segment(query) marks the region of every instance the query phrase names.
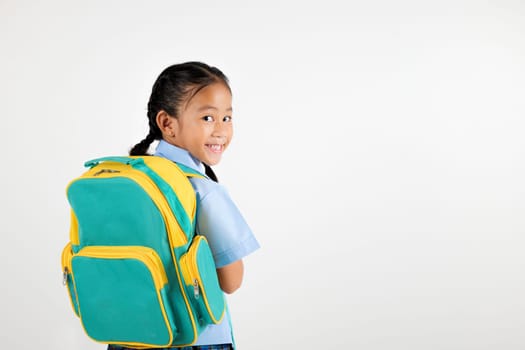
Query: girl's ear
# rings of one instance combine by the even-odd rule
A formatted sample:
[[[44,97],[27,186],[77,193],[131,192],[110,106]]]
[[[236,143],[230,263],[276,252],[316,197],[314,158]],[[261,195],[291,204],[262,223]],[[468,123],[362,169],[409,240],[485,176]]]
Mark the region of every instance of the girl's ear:
[[[178,123],[176,118],[173,117],[163,110],[158,112],[156,118],[156,122],[162,134],[163,138],[167,139],[174,138],[176,135]]]

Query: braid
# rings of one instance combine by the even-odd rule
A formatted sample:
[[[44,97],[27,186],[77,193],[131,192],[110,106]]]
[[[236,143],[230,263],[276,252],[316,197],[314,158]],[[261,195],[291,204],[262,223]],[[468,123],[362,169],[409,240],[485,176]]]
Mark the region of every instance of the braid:
[[[140,155],[149,155],[147,152],[151,144],[156,138],[153,131],[150,128],[150,131],[146,137],[146,138],[141,141],[134,146],[129,152],[129,154],[133,156]]]

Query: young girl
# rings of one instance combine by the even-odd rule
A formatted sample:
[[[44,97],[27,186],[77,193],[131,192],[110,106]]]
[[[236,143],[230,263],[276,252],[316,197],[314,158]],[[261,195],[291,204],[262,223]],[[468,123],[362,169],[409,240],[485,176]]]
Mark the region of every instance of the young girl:
[[[146,155],[149,147],[153,141],[159,140],[155,155],[180,163],[207,175],[210,178],[189,178],[196,192],[198,208],[196,222],[196,233],[206,236],[214,256],[219,282],[222,290],[230,295],[240,287],[243,276],[243,265],[242,258],[259,248],[258,242],[224,187],[217,183],[217,178],[210,166],[218,164],[232,137],[232,97],[227,77],[218,69],[199,62],[189,62],[170,66],[161,73],[154,84],[148,105],[149,132],[145,138],[131,149],[130,155]],[[200,335],[195,345],[184,349],[233,349],[233,338],[228,314],[219,325],[209,325]],[[107,349],[114,350],[128,349],[110,344]]]

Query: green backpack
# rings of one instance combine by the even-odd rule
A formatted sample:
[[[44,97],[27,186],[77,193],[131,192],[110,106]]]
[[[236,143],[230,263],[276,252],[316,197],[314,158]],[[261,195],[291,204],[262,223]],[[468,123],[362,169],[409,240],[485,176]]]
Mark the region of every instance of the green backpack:
[[[220,323],[225,313],[225,300],[219,285],[211,250],[204,236],[195,234],[196,196],[188,177],[205,177],[191,169],[158,156],[106,157],[86,162],[87,172],[72,181],[67,188],[67,196],[71,209],[70,241],[63,250],[62,263],[64,282],[68,289],[73,310],[80,319],[87,336],[98,342],[139,348],[148,347],[180,347],[192,345],[207,325]]]

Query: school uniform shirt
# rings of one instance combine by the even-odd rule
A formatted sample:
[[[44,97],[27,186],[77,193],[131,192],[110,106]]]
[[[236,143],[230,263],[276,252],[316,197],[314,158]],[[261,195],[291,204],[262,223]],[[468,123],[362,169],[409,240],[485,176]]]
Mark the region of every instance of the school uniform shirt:
[[[259,244],[251,230],[238,209],[223,186],[209,179],[190,177],[189,179],[196,193],[197,201],[196,233],[205,236],[210,246],[217,269],[241,259],[259,248]],[[233,343],[233,339],[229,313],[227,308],[227,313],[220,324],[208,326],[200,335],[195,345],[224,344]],[[187,151],[161,140],[156,149],[155,155],[160,156],[189,167],[203,174],[205,173],[204,165]]]

